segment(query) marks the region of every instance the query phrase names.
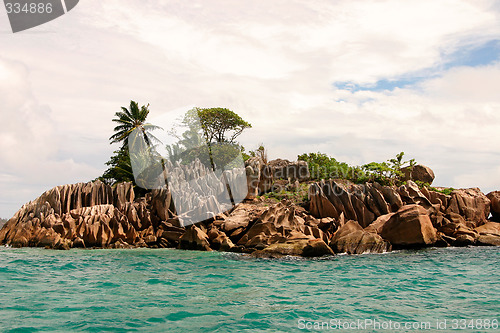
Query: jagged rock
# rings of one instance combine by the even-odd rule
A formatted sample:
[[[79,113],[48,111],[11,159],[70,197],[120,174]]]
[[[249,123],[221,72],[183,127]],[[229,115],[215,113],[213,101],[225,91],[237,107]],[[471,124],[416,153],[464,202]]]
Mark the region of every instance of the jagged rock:
[[[321,239],[325,242],[327,242],[329,241],[329,237],[328,233],[323,232],[322,230],[316,227],[306,226],[305,226],[304,230],[304,234],[307,236],[312,236],[317,239]]]
[[[41,233],[40,238],[39,236],[38,246],[50,248],[55,248],[56,244],[58,244],[61,239],[61,236],[53,230],[49,229]]]
[[[436,229],[434,228],[427,212],[423,207],[416,205],[406,205],[401,208],[382,225],[380,235],[384,239],[388,241],[393,245],[403,246],[424,245],[430,245],[435,243],[437,239]]]
[[[114,205],[117,209],[122,210],[125,204],[125,203],[134,201],[135,196],[133,188],[133,184],[130,182],[123,182],[125,183],[120,183],[116,185],[113,191]]]
[[[475,231],[479,233],[481,235],[490,235],[499,236],[500,238],[500,224],[495,222],[489,222],[487,223],[476,228],[475,227]]]
[[[316,217],[330,217],[338,219],[342,213],[349,220],[355,220],[363,227],[367,227],[380,216],[398,210],[404,204],[399,193],[393,188],[381,185],[377,183],[361,185],[346,185],[333,180],[310,184],[310,210],[312,215]],[[405,196],[413,203],[415,202],[405,186],[404,188]],[[420,201],[426,200],[429,207],[433,206],[428,201],[423,194],[419,194],[424,198]]]
[[[268,208],[263,212],[259,218],[259,222],[264,223],[272,223],[276,229],[282,228],[283,232],[281,233],[284,235],[292,230],[303,230],[305,223],[304,219],[300,217],[295,214],[296,210],[295,206],[291,205],[291,202],[283,201]]]
[[[151,191],[151,199],[152,213],[159,217],[160,221],[165,221],[169,219],[170,216],[169,211],[173,204],[171,194],[169,190],[165,188],[155,189]]]
[[[453,243],[454,246],[462,246],[460,247],[472,245],[476,242],[475,238],[469,235],[463,234],[462,234],[458,236]]]
[[[309,190],[310,204],[310,211],[312,215],[319,218],[326,217],[332,217],[337,218],[339,215],[336,209],[330,201],[326,197],[323,192],[322,188],[317,185],[319,184],[312,184]]]
[[[346,223],[336,231],[331,240],[330,247],[337,253],[359,254],[366,253],[383,253],[391,250],[391,245],[382,239],[379,235],[365,231],[357,222],[351,220]]]
[[[277,258],[288,255],[293,256],[318,257],[326,255],[334,255],[333,251],[329,248],[327,244],[321,240],[317,239],[312,240],[300,239],[295,239],[293,240],[288,240],[285,242],[272,244],[262,250],[254,251],[251,255],[258,258]]]
[[[144,242],[149,246],[153,245],[153,244],[157,243],[157,237],[153,235],[147,235],[147,236],[143,238]]]
[[[278,231],[273,223],[265,223],[259,222],[254,224],[242,238],[238,241],[237,245],[242,245],[246,247],[253,247],[257,244],[261,243],[266,245],[270,244],[268,240],[272,236],[278,234]]]
[[[480,245],[491,246],[500,246],[500,236],[490,235],[481,235],[477,238],[476,243],[476,244]]]
[[[206,251],[211,251],[208,236],[205,232],[195,225],[191,225],[186,231],[179,239],[180,247],[182,249],[190,249]]]
[[[433,191],[428,191],[429,195],[429,201],[434,205],[439,205],[439,210],[444,213],[445,213],[451,199],[451,195],[445,195],[444,193]]]
[[[180,231],[167,230],[162,232],[161,238],[165,239],[170,242],[174,244],[178,244],[180,237],[185,233]]]
[[[471,188],[469,189],[464,189],[454,190],[451,194],[451,198],[446,213],[455,213],[461,215],[467,220],[473,222],[476,227],[486,222],[490,212],[490,200],[477,188]]]
[[[496,222],[500,222],[500,191],[495,191],[487,194],[487,198],[490,200],[491,204],[491,208],[492,220]]]
[[[224,251],[231,251],[235,246],[229,237],[224,233],[219,231],[220,232],[213,232],[214,234],[217,233],[216,237],[212,238],[210,234],[209,235],[211,247],[215,250]],[[217,229],[210,229],[214,231]]]
[[[407,180],[419,181],[430,184],[434,181],[435,177],[434,173],[429,167],[422,165],[419,164],[412,167],[407,167],[400,170],[404,173],[404,179]]]
[[[247,179],[247,184],[248,190],[247,199],[254,199],[259,193],[259,186],[261,175],[261,169],[264,161],[257,157],[253,157],[246,161],[246,166],[245,170]]]
[[[382,231],[382,229],[385,224],[395,213],[391,213],[383,215],[382,215],[377,218],[374,222],[364,229],[366,231],[371,233],[380,234]]]
[[[269,161],[268,165],[271,167],[274,180],[283,179],[288,180],[288,179],[293,181],[296,180],[302,181],[310,178],[310,176],[307,162],[303,161],[291,162],[287,160],[283,159],[278,159]]]
[[[225,219],[221,225],[222,230],[228,233],[230,233],[236,229],[241,228],[245,228],[249,225],[250,221],[250,217],[249,212],[244,208],[246,206],[240,205]]]
[[[81,238],[78,237],[74,239],[73,243],[73,247],[78,248],[86,248],[85,243]]]
[[[376,205],[374,208],[378,212],[377,216],[384,215],[390,213],[391,211],[389,204],[386,201],[382,192],[377,189],[373,184],[368,183],[367,182],[366,187],[370,195],[371,199],[375,204]]]

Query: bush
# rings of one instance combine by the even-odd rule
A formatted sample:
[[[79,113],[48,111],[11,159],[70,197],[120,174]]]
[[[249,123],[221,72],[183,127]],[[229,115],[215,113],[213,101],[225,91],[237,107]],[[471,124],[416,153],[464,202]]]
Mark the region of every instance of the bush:
[[[334,158],[322,153],[315,153],[303,154],[298,156],[298,160],[307,161],[312,180],[331,179],[344,179],[349,180],[355,183],[374,182],[378,182],[384,185],[400,185],[403,181],[404,175],[401,169],[407,166],[411,166],[415,165],[414,159],[407,161],[403,161],[404,152],[399,153],[396,157],[385,162],[373,162],[360,166],[351,166],[343,162],[339,162]]]

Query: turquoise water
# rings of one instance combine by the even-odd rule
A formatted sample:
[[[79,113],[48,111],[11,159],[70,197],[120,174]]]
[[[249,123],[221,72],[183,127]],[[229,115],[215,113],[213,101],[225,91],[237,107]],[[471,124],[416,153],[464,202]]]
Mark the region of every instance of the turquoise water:
[[[324,330],[335,328],[333,319],[345,320],[352,323],[356,320],[376,320],[380,325],[390,320],[400,323],[430,322],[434,331],[437,320],[447,320],[447,331],[451,330],[452,320],[464,319],[487,320],[500,319],[500,248],[464,248],[432,249],[420,251],[403,251],[380,255],[342,256],[327,259],[307,260],[290,258],[279,260],[258,260],[229,253],[184,251],[171,249],[101,250],[81,250],[59,251],[26,248],[22,249],[0,248],[0,332],[30,332],[34,331],[55,332],[81,331],[86,332],[122,332],[129,331],[152,332],[235,332],[239,331],[262,332],[314,331],[315,322],[325,322],[333,326],[322,326]],[[357,327],[360,331],[369,332],[383,330],[376,327]],[[474,328],[465,331],[500,331],[493,329],[487,330]],[[415,331],[401,327],[398,331]]]

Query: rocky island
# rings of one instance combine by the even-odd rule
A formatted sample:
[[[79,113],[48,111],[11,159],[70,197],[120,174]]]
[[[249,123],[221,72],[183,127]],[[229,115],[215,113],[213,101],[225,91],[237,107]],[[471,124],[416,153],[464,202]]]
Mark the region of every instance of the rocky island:
[[[215,250],[248,253],[256,257],[278,257],[286,255],[313,257],[343,253],[354,254],[387,252],[393,249],[409,248],[483,245],[500,246],[500,191],[484,194],[477,188],[457,189],[448,194],[416,185],[418,181],[432,182],[434,175],[430,169],[419,165],[412,167],[414,171],[402,186],[383,186],[376,182],[357,184],[341,179],[314,181],[309,180],[308,164],[303,161],[293,162],[276,160],[266,163],[258,156],[245,161],[249,195],[244,201],[231,210],[216,215],[200,223],[183,227],[177,216],[170,191],[167,187],[152,190],[142,196],[135,195],[133,183],[121,183],[111,186],[99,181],[58,186],[45,192],[37,199],[24,205],[0,230],[0,244],[15,247],[43,247],[57,249],[84,248],[130,248],[137,247],[186,249],[208,251]],[[282,191],[299,191],[307,189],[307,197],[300,203],[285,199],[279,201],[265,194]]]

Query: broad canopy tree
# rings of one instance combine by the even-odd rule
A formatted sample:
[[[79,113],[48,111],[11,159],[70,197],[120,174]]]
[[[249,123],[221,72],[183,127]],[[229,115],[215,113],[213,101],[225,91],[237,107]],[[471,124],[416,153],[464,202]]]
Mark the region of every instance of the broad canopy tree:
[[[175,134],[177,129],[172,129],[170,133],[178,138],[178,142],[172,145],[167,146],[167,151],[171,160],[174,161],[182,160],[183,163],[189,163],[198,158],[204,164],[213,169],[231,167],[231,163],[238,157],[241,152],[241,146],[236,142],[236,138],[247,128],[251,128],[251,124],[247,122],[234,112],[226,108],[194,108],[188,111],[178,126],[186,129],[181,135]]]

